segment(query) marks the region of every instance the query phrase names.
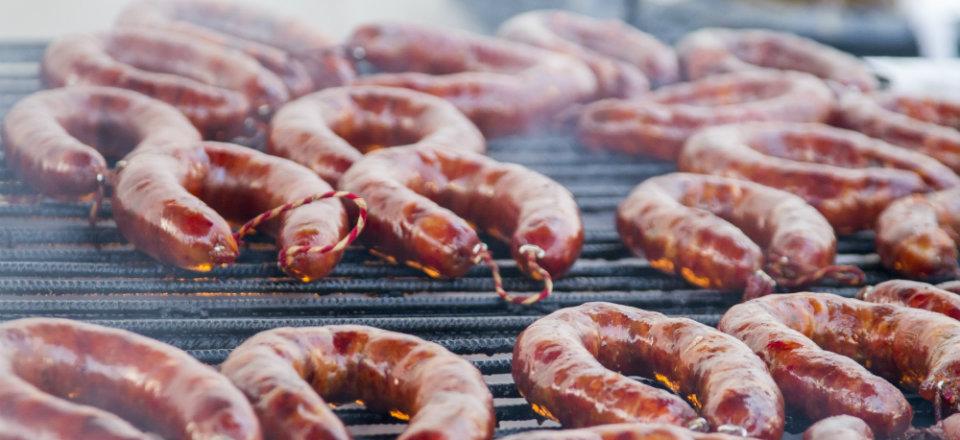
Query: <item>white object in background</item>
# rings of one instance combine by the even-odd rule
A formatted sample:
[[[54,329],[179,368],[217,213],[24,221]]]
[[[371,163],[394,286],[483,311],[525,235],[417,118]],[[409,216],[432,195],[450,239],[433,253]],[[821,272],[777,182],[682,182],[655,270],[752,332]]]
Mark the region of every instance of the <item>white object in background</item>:
[[[960,0],[899,0],[898,4],[900,9],[905,13],[918,43],[920,56],[939,59],[948,58],[953,58],[957,56],[958,31],[960,27]]]
[[[953,99],[960,100],[960,59],[954,58],[939,58],[933,59],[919,58],[873,57],[866,57],[867,61],[877,74],[890,80],[890,90],[918,95]]]

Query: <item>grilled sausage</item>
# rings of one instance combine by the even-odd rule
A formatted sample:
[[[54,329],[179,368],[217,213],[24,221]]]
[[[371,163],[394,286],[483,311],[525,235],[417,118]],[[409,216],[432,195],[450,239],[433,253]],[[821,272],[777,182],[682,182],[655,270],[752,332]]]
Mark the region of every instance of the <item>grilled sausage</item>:
[[[479,372],[473,365],[436,344],[411,336],[363,326],[342,325],[310,328],[280,328],[260,333],[240,345],[223,364],[222,370],[249,398],[258,414],[269,439],[351,439],[346,430],[325,402],[362,401],[367,407],[410,422],[398,439],[483,440],[492,438],[495,424],[493,399]]]
[[[697,412],[681,398],[669,392],[645,385],[625,376],[640,375],[655,378],[674,392],[689,397],[714,430],[740,427],[749,435],[767,439],[780,439],[784,425],[783,398],[760,359],[739,341],[712,328],[685,318],[676,318],[625,306],[597,302],[560,310],[536,321],[519,335],[513,353],[513,376],[519,390],[538,413],[557,420],[566,427],[581,427],[620,422],[646,422],[688,424],[697,418]]]
[[[349,40],[348,48],[385,73],[359,78],[357,84],[405,87],[442,97],[450,101],[473,121],[486,136],[498,136],[532,130],[553,118],[556,113],[579,101],[593,96],[596,91],[596,79],[587,65],[570,56],[516,43],[454,31],[408,24],[372,24],[358,27]]]
[[[679,76],[677,57],[672,48],[659,41],[654,37],[616,19],[603,20],[559,10],[539,10],[516,15],[502,24],[496,34],[500,37],[571,55],[586,63],[592,70],[598,81],[596,98],[640,96],[646,93],[651,83],[659,86],[676,82]]]
[[[780,285],[795,286],[815,281],[825,276],[839,276],[856,285],[863,281],[863,272],[854,267],[832,266],[836,251],[836,238],[831,227],[823,216],[800,198],[789,193],[747,181],[716,176],[681,173],[675,173],[649,179],[635,188],[621,204],[617,213],[617,228],[625,244],[637,255],[645,255],[652,267],[667,273],[677,274],[698,287],[743,291],[746,299],[772,292],[773,285],[769,275]]]
[[[683,171],[713,174],[750,180],[797,194],[819,210],[840,234],[872,228],[880,212],[892,201],[912,193],[943,189],[960,185],[960,178],[948,168],[928,156],[891,145],[854,132],[817,124],[783,123],[744,123],[704,129],[690,138],[682,151],[678,166]]]
[[[141,0],[131,4],[120,13],[116,23],[122,27],[146,27],[236,49],[252,57],[283,80],[292,97],[298,97],[317,89],[348,84],[355,75],[352,64],[343,53],[342,49],[335,47],[331,39],[308,24],[290,17],[278,16],[267,9],[241,3],[218,0]]]
[[[890,204],[879,216],[876,223],[876,248],[884,266],[908,277],[919,278],[953,276],[958,273],[957,259],[958,255],[956,238],[960,220],[960,188],[905,197]]]
[[[865,95],[858,93],[847,93],[842,97],[837,114],[837,125],[861,132],[872,137],[881,139],[895,145],[918,151],[935,158],[955,171],[960,171],[960,102],[943,99],[923,98],[891,94],[881,94]]]
[[[834,100],[832,93],[823,82],[812,76],[796,72],[749,71],[709,77],[692,83],[683,83],[664,87],[641,99],[621,100],[605,100],[588,105],[581,112],[578,124],[578,133],[582,142],[590,148],[615,150],[633,154],[643,154],[666,160],[676,160],[686,140],[695,132],[704,127],[738,122],[761,121],[825,122],[831,112]]]
[[[253,409],[241,393],[227,379],[182,351],[154,340],[128,332],[64,319],[44,318],[30,318],[5,322],[0,327],[0,435],[4,439],[145,440],[158,438],[261,440],[260,426]]]
[[[239,254],[238,244],[225,217],[237,221],[244,221],[259,213],[318,194],[330,192],[331,187],[306,168],[289,161],[232,144],[206,142],[196,148],[173,152],[136,152],[125,159],[125,165],[117,173],[113,203],[113,213],[119,230],[136,248],[165,263],[196,271],[205,271],[232,263]],[[343,206],[333,199],[294,208],[265,224],[265,231],[276,237],[278,247],[282,249],[279,264],[288,274],[303,281],[309,281],[326,275],[340,259],[343,251],[337,250],[328,253],[310,252],[291,255],[283,251],[293,247],[320,248],[334,245],[347,230],[347,218]]]
[[[677,49],[681,65],[687,78],[693,80],[720,73],[767,68],[808,72],[826,80],[834,85],[868,91],[878,88],[878,81],[865,64],[853,56],[806,38],[787,33],[756,29],[738,29],[707,28],[690,33],[678,42]]]
[[[47,48],[41,65],[43,78],[47,85],[57,87],[83,84],[119,87],[137,91],[171,104],[184,113],[206,138],[225,139],[250,134],[255,119],[264,120],[290,97],[281,79],[241,52],[226,50],[217,45],[157,30],[145,29],[117,29],[102,35],[71,35],[56,40]]]
[[[336,183],[344,172],[365,153],[385,147],[410,144],[481,153],[485,151],[485,140],[476,127],[451,104],[435,96],[404,89],[373,86],[355,86],[328,89],[299,99],[284,106],[271,121],[268,153],[288,158],[313,170],[328,182]]]
[[[909,404],[897,388],[882,378],[896,381],[905,388],[916,390],[927,400],[943,402],[952,407],[960,401],[959,385],[954,379],[960,372],[960,322],[936,313],[885,304],[874,304],[830,294],[797,293],[767,296],[734,306],[721,319],[719,328],[743,340],[764,360],[790,406],[800,409],[809,419],[816,420],[835,415],[847,414],[863,419],[879,438],[896,437],[910,426],[912,415]],[[868,366],[877,376],[861,366],[858,362]]]
[[[641,423],[627,423],[623,424],[613,424],[573,430],[546,430],[525,432],[504,437],[503,440],[743,440],[743,437],[714,433],[702,433],[693,431],[667,424]]]
[[[809,427],[803,434],[803,440],[873,440],[874,438],[872,431],[868,425],[862,420],[856,417],[845,415],[839,415],[823,419]]]
[[[862,289],[858,294],[859,298],[868,302],[886,304],[893,304],[927,310],[949,316],[960,321],[960,295],[926,283],[904,280],[890,280]]]
[[[3,122],[3,142],[7,166],[25,182],[47,195],[73,199],[86,197],[98,190],[98,176],[106,176],[108,172],[107,160],[119,159],[135,148],[184,147],[200,141],[200,135],[182,114],[167,104],[127,90],[103,87],[83,86],[37,92],[21,100],[9,111]]]
[[[510,244],[511,252],[522,270],[532,273],[526,252],[542,253],[536,262],[555,278],[564,275],[580,253],[584,235],[578,207],[569,191],[550,179],[519,165],[501,163],[480,154],[420,146],[407,146],[380,150],[367,155],[352,166],[339,181],[341,189],[355,193],[365,198],[371,206],[368,230],[362,240],[376,252],[419,269],[432,276],[455,277],[463,275],[477,260],[482,247],[473,225]]]

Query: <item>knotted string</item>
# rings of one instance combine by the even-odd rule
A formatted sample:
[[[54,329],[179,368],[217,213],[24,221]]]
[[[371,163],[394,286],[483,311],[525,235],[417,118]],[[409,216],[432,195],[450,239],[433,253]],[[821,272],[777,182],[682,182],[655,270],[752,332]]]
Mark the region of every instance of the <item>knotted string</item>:
[[[520,247],[519,252],[526,260],[526,265],[532,272],[532,277],[536,279],[543,279],[544,287],[539,293],[530,295],[518,295],[507,293],[503,287],[503,281],[497,264],[485,244],[480,243],[475,250],[476,259],[484,262],[491,270],[495,291],[500,298],[511,304],[530,305],[545,299],[550,296],[553,290],[553,281],[550,274],[538,264],[537,260],[544,257],[545,252],[537,246],[528,244]]]
[[[240,227],[233,235],[238,244],[242,242],[243,237],[252,233],[260,225],[289,211],[307,204],[331,198],[343,198],[353,201],[358,209],[358,217],[355,225],[351,231],[337,243],[320,246],[292,246],[282,249],[278,255],[278,265],[285,271],[291,266],[295,257],[306,254],[315,253],[320,254],[341,251],[350,245],[359,235],[365,227],[367,216],[367,204],[361,197],[353,193],[342,191],[330,191],[325,193],[314,195],[281,205],[258,215]]]
[[[99,218],[99,212],[102,206],[106,193],[109,182],[106,174],[102,173],[97,173],[96,178],[97,188],[94,195],[88,216],[88,220],[90,227],[94,227],[97,225]]]

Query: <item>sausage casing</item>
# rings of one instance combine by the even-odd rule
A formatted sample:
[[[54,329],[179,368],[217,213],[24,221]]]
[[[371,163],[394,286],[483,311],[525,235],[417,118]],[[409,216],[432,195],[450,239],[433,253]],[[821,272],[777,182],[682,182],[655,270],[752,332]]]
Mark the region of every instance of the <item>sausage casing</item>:
[[[612,424],[573,430],[546,430],[525,432],[504,437],[503,440],[739,440],[743,440],[743,437],[714,433],[703,433],[691,431],[683,428],[667,424],[643,423],[625,423],[621,424]]]
[[[481,153],[485,152],[485,140],[476,127],[451,104],[435,96],[404,89],[374,86],[350,86],[328,89],[303,97],[285,105],[271,120],[268,153],[288,158],[313,170],[328,182],[336,183],[345,171],[367,152],[390,146],[417,145]]]
[[[510,244],[511,252],[522,270],[529,270],[527,260],[522,256],[525,246],[535,246],[544,252],[538,263],[555,278],[564,275],[580,253],[584,235],[579,210],[570,192],[553,180],[519,165],[498,162],[480,154],[420,146],[406,146],[379,150],[367,155],[353,165],[340,180],[340,188],[363,196],[370,206],[367,231],[361,239],[379,253],[421,269],[431,276],[456,277],[463,275],[476,261],[480,242],[474,227]]]
[[[243,395],[227,379],[182,351],[154,340],[128,332],[64,319],[28,318],[3,323],[0,329],[0,437],[7,439],[66,438],[80,440],[144,440],[157,438],[257,440],[261,439],[260,426],[253,409]]]
[[[957,232],[960,227],[960,188],[904,197],[890,204],[879,216],[876,223],[876,248],[884,266],[912,278],[942,277],[957,275],[958,267]]]
[[[685,318],[673,318],[657,313],[609,303],[588,303],[580,306],[559,310],[535,322],[518,336],[513,355],[513,375],[519,391],[538,411],[559,421],[566,427],[580,427],[619,422],[659,422],[682,425],[696,419],[697,413],[683,399],[673,394],[630,379],[626,375],[640,375],[655,378],[675,392],[690,397],[714,430],[725,424],[743,427],[750,436],[778,440],[784,431],[783,398],[761,361],[743,343],[710,327]]]
[[[311,328],[280,328],[260,333],[241,344],[223,364],[222,371],[250,398],[271,439],[291,439],[314,438],[329,440],[350,439],[349,434],[327,405],[327,401],[336,403],[359,400],[369,408],[409,420],[408,427],[397,439],[487,440],[492,438],[495,424],[492,396],[480,373],[473,365],[436,344],[408,335],[362,326],[343,325]]]
[[[784,123],[742,123],[704,129],[690,138],[683,149],[678,166],[682,171],[720,175],[750,180],[797,194],[819,210],[840,234],[872,228],[880,212],[892,201],[910,194],[960,186],[960,177],[944,165],[925,155],[869,138],[859,133],[818,124]]]

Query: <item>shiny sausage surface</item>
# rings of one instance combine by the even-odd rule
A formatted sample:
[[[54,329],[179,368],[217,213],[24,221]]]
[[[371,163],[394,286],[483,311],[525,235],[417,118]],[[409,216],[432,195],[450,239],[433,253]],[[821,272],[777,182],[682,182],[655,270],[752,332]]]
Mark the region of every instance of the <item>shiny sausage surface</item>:
[[[493,237],[508,243],[512,254],[524,272],[529,269],[524,253],[533,246],[543,251],[537,262],[555,278],[566,273],[580,253],[584,236],[579,210],[570,192],[549,178],[519,165],[498,162],[480,154],[420,146],[406,146],[379,150],[367,155],[353,165],[340,180],[340,188],[363,196],[370,205],[369,226],[361,239],[377,253],[419,269],[432,276],[459,277],[477,262],[481,246],[476,230],[486,231]]]
[[[6,162],[17,176],[46,195],[71,199],[87,197],[98,189],[98,175],[106,176],[108,172],[108,160],[117,160],[136,148],[185,147],[200,141],[200,135],[185,117],[173,107],[143,95],[122,89],[90,86],[79,86],[38,92],[19,101],[4,117],[2,134]]]
[[[262,438],[257,417],[249,403],[227,378],[178,349],[154,340],[128,332],[64,319],[46,318],[30,318],[6,322],[0,326],[0,434],[4,439],[145,440],[158,438],[258,440]]]
[[[309,196],[329,192],[332,188],[308,169],[290,161],[231,144],[205,142],[192,149],[179,150],[173,153],[148,151],[129,155],[117,174],[113,199],[113,213],[120,232],[140,250],[165,263],[196,271],[205,271],[233,263],[240,251],[227,219],[243,222],[260,213]],[[267,223],[263,229],[276,238],[278,247],[282,249],[298,246],[322,246],[334,244],[347,230],[346,211],[337,200],[325,200],[295,208]],[[279,264],[293,277],[306,281],[325,276],[340,259],[342,251],[302,254]]]
[[[250,399],[262,422],[268,439],[311,439],[334,440],[352,438],[326,403],[361,401],[366,407],[410,422],[398,440],[428,439],[445,440],[487,440],[493,437],[495,422],[493,399],[479,371],[470,363],[438,345],[413,336],[363,326],[342,325],[310,328],[280,328],[260,333],[241,344],[223,364],[222,370]]]
[[[582,142],[590,148],[609,149],[634,154],[643,154],[666,160],[677,160],[684,143],[693,133],[704,127],[740,122],[757,121],[824,122],[831,113],[834,100],[831,91],[823,82],[812,76],[796,72],[747,71],[710,77],[694,82],[671,85],[655,91],[641,99],[617,100],[605,100],[588,105],[581,111],[578,123],[578,134]]]
[[[297,99],[281,108],[271,121],[268,153],[288,158],[313,170],[327,181],[335,184],[346,170],[366,153],[382,148],[404,145],[414,145],[483,153],[485,149],[485,140],[476,127],[451,104],[434,96],[406,89],[372,86],[350,86],[329,89]]]
[[[761,361],[741,342],[710,327],[685,318],[677,318],[630,307],[598,302],[560,310],[538,320],[518,336],[513,355],[513,377],[521,394],[533,405],[535,411],[559,421],[566,427],[581,427],[620,422],[656,422],[685,425],[697,419],[697,411],[675,393],[686,396],[709,423],[712,431],[726,426],[743,428],[751,436],[779,440],[784,426],[783,397]],[[639,375],[655,378],[674,393],[645,385],[626,376]]]
[[[503,440],[739,440],[743,440],[743,437],[714,433],[702,433],[667,424],[645,423],[625,423],[621,424],[612,424],[573,430],[547,430],[524,432],[504,437]]]
[[[960,186],[960,177],[944,165],[925,155],[888,144],[852,131],[835,128],[820,124],[772,123],[742,123],[704,129],[689,139],[680,156],[678,167],[682,171],[713,174],[750,180],[797,194],[819,210],[839,233],[848,233],[873,227],[878,215],[892,201],[910,194]]]
[[[960,230],[960,188],[909,196],[891,203],[879,216],[876,223],[876,248],[884,266],[908,277],[919,278],[954,276],[958,273],[958,253],[956,239]]]
[[[617,227],[623,242],[636,254],[646,256],[652,267],[665,272],[677,274],[698,287],[744,291],[746,299],[767,293],[773,288],[770,278],[783,286],[794,286],[815,281],[831,270],[847,273],[851,282],[860,283],[864,274],[856,268],[832,266],[836,253],[836,238],[827,220],[804,200],[789,193],[748,181],[708,175],[674,173],[649,179],[634,189],[617,211]]]

